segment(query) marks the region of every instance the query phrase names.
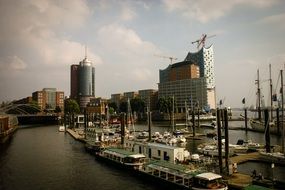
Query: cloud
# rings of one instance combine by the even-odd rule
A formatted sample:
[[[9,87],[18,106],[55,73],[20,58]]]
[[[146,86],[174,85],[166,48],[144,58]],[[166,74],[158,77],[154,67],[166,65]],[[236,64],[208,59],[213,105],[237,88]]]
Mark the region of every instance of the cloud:
[[[283,22],[284,22],[285,18],[285,13],[281,13],[283,14],[278,14],[269,16],[264,18],[257,22],[260,24],[270,24],[274,25],[279,28],[281,29],[285,29]]]
[[[14,55],[14,56],[1,57],[0,62],[0,67],[1,71],[7,71],[7,70],[11,71],[15,71],[24,70],[26,69],[27,65],[22,59],[17,56]]]
[[[121,17],[120,15],[121,20],[125,21],[129,21],[132,20],[137,16],[135,11],[129,6],[122,6]]]
[[[96,81],[99,85],[102,81],[105,85],[97,86],[98,91],[103,94],[108,94],[128,91],[132,91],[140,89],[155,88],[158,77],[158,71],[157,58],[152,55],[155,53],[161,53],[161,50],[156,45],[151,42],[141,38],[135,30],[118,24],[110,24],[101,27],[98,31],[96,37],[98,41],[97,45],[100,49],[104,58],[104,68],[99,66],[96,70]]]
[[[86,0],[73,0],[51,1],[45,0],[31,1],[12,1],[3,1],[0,10],[1,14],[0,21],[1,26],[5,26],[0,29],[1,34],[0,39],[4,43],[1,43],[1,49],[6,49],[9,53],[13,51],[16,54],[23,51],[25,55],[14,55],[17,56],[34,55],[31,62],[35,62],[47,64],[55,66],[63,64],[68,65],[78,61],[78,59],[84,55],[84,45],[74,40],[70,37],[66,35],[66,30],[74,30],[78,29],[85,24],[92,12],[88,7]],[[102,59],[97,55],[91,52],[88,52],[88,58],[98,60],[98,64],[102,63]]]
[[[269,7],[279,1],[277,0],[268,1],[266,0],[255,0],[251,1],[243,0],[233,0],[229,1],[219,0],[214,1],[208,0],[202,0],[198,1],[190,0],[163,0],[163,2],[165,6],[167,11],[172,12],[178,12],[183,16],[187,18],[197,20],[202,23],[206,23],[212,20],[215,20],[228,14],[237,6],[243,5],[245,6],[249,6],[257,8],[262,8]]]
[[[142,62],[141,58],[146,57],[152,55],[154,51],[155,52],[159,51],[157,47],[152,43],[147,41],[142,40],[137,33],[133,30],[117,24],[112,24],[101,27],[98,31],[97,36],[97,37],[102,48],[106,49],[110,52],[112,52],[112,56],[118,56],[122,59],[126,61],[129,60],[134,60],[133,64],[136,64]]]

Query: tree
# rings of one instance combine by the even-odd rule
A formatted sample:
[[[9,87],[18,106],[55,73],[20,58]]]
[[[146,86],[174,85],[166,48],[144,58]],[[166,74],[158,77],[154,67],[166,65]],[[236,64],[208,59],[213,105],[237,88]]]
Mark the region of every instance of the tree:
[[[171,114],[173,109],[173,105],[174,104],[176,103],[175,102],[175,101],[174,99],[174,103],[173,103],[173,98],[174,97],[163,97],[159,99],[158,102],[158,110],[159,108],[160,112],[167,113],[169,114],[169,119],[171,116]]]
[[[110,110],[110,108],[113,108],[113,111],[116,112],[118,111],[118,107],[116,103],[114,102],[112,102],[108,104]]]
[[[77,102],[75,102],[77,101],[73,99],[69,99],[65,101],[65,110],[64,108],[65,113],[78,113],[80,112],[80,108]]]
[[[124,112],[127,113],[127,111],[128,103],[126,102],[121,102],[119,106],[119,108],[120,112]]]
[[[57,105],[54,111],[55,113],[59,113],[62,112],[61,108],[58,106]]]
[[[145,103],[142,99],[135,97],[137,98],[131,99],[130,103],[131,105],[131,107],[133,112],[139,112],[137,113],[141,112],[144,112],[145,107]]]

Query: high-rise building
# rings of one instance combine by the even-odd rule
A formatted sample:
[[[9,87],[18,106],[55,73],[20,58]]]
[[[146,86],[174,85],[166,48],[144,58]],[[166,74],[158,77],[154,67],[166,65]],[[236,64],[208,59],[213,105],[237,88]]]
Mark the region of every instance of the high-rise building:
[[[184,61],[170,65],[164,70],[160,70],[159,75],[160,80],[158,86],[158,98],[167,97],[174,97],[176,104],[176,112],[185,112],[185,103],[193,105],[198,104],[202,108],[216,108],[215,89],[214,64],[213,51],[213,47],[211,46],[208,48],[202,47],[198,52],[194,53],[189,52]]]
[[[79,62],[79,65],[71,65],[71,87],[70,98],[77,100],[81,109],[85,108],[88,103],[90,99],[95,97],[95,69],[92,65],[91,61],[87,59],[87,55],[83,60]]]
[[[194,53],[189,52],[185,59],[185,61],[190,61],[194,62],[198,64],[200,68],[200,77],[202,77],[206,78],[207,90],[207,98],[208,104],[210,108],[215,109],[216,107],[216,97],[215,82],[214,63],[214,56],[213,47],[212,45],[206,48],[202,47],[198,52]]]

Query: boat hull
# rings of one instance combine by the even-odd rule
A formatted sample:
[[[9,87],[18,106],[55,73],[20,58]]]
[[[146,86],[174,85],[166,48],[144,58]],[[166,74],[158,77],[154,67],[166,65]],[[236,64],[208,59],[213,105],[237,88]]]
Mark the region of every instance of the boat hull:
[[[253,120],[251,120],[250,123],[250,125],[253,131],[262,132],[264,133],[265,131],[265,127],[264,123],[259,121]],[[277,125],[274,123],[272,123],[268,126],[270,127],[269,130],[271,134],[279,134],[278,131]]]

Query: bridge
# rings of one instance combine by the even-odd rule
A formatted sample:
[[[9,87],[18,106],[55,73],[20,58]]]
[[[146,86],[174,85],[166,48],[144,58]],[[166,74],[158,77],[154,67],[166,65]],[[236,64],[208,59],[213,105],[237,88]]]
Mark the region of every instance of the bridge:
[[[15,104],[11,103],[0,108],[0,114],[12,114],[16,116],[17,116],[18,120],[20,125],[37,124],[57,124],[59,120],[58,115],[54,114],[49,114],[43,113],[37,105],[29,104]]]

